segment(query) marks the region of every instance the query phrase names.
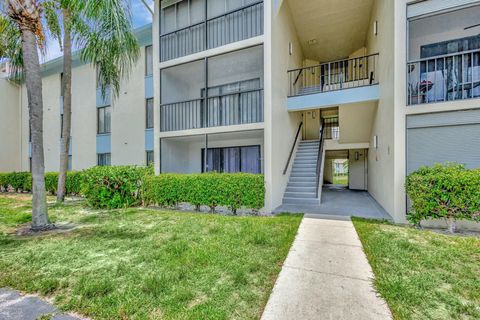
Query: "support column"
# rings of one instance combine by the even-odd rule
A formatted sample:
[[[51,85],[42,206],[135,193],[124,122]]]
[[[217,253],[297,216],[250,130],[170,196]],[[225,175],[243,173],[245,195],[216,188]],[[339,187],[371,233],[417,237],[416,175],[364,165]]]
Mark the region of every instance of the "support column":
[[[205,140],[204,157],[204,165],[203,172],[206,173],[208,169],[208,157],[207,159],[208,153],[208,134],[205,134]]]

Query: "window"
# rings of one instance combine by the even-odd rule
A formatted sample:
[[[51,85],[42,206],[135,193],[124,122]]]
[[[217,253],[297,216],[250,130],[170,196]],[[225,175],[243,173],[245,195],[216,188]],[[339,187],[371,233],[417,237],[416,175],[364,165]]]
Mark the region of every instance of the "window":
[[[105,106],[107,107],[103,107],[97,108],[97,133],[100,134],[110,133],[111,131],[111,107],[109,106]]]
[[[63,138],[63,131],[64,117],[63,112],[60,116],[60,137]]]
[[[31,174],[32,172],[32,157],[29,157],[29,170]]]
[[[155,127],[154,126],[154,114],[153,103],[153,99],[147,99],[146,102],[146,127],[147,129]]]
[[[153,47],[151,46],[146,46],[145,49],[145,75],[147,76],[151,76],[153,73]]]
[[[147,166],[154,163],[154,151],[146,151],[146,164]]]
[[[258,174],[261,173],[260,150],[260,146],[243,146],[241,147],[209,148],[207,151],[207,172],[226,172],[230,173],[241,172]],[[202,149],[202,172],[205,172],[205,149]]]
[[[102,154],[97,154],[97,165],[100,166],[110,166],[111,164],[111,153],[104,153]]]

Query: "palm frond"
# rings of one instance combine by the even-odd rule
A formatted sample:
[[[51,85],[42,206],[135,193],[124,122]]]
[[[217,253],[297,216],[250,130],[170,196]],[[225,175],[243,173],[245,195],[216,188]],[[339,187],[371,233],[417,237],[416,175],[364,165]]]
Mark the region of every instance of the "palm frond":
[[[18,27],[10,18],[6,16],[0,15],[0,60],[6,59],[10,65],[10,75],[9,75],[12,80],[19,80],[22,78],[23,56],[22,50],[21,35],[20,31]]]
[[[136,38],[133,32],[131,9],[127,0],[105,0],[101,1],[93,0],[83,0],[82,15],[86,21],[81,27],[83,31],[87,29],[89,31],[79,35],[78,40],[84,44],[81,54],[81,58],[85,61],[91,63],[97,68],[99,81],[104,96],[109,86],[113,89],[114,96],[119,97],[121,79],[128,77],[131,69],[139,57],[139,46]]]

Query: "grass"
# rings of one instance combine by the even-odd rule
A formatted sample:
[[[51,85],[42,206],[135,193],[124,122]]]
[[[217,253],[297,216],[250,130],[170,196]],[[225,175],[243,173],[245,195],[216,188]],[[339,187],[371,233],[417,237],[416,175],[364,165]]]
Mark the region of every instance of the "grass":
[[[333,178],[333,184],[340,185],[348,185],[348,175],[334,175]]]
[[[0,287],[8,287],[53,298],[55,304],[63,310],[76,312],[97,319],[252,319],[259,318],[299,226],[301,216],[253,217],[239,217],[138,209],[99,211],[86,209],[80,204],[74,204],[50,207],[50,215],[53,221],[77,224],[77,229],[67,233],[57,233],[38,236],[21,237],[10,234],[19,225],[30,220],[29,196],[0,196]]]
[[[353,221],[364,247],[366,254],[375,274],[375,286],[380,295],[385,298],[393,314],[395,319],[480,319],[480,239],[473,237],[450,236],[417,229],[355,218]]]

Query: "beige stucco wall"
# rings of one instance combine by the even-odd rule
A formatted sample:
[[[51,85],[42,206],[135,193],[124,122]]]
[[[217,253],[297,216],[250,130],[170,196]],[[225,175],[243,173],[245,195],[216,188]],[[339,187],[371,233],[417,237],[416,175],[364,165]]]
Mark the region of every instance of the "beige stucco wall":
[[[374,113],[369,142],[371,147],[368,153],[368,191],[379,203],[387,212],[395,218],[394,187],[394,173],[395,153],[397,150],[394,140],[394,119],[395,115],[394,108],[394,75],[392,67],[395,57],[395,53],[393,44],[395,36],[393,20],[394,16],[394,1],[390,1],[376,0],[373,7],[366,44],[368,54],[379,53],[378,72],[380,92],[380,96],[376,110]],[[374,36],[373,27],[375,21],[378,21],[378,34]],[[374,136],[378,136],[378,148],[374,149]],[[402,152],[399,150],[398,156],[402,156]]]
[[[128,80],[123,80],[121,84],[121,89],[118,98],[113,101],[112,106],[112,124],[111,143],[112,165],[146,165],[145,142],[145,108],[146,104],[145,93],[145,58],[145,51],[143,47],[138,62],[131,71]]]
[[[338,109],[340,132],[340,136],[339,143],[343,144],[348,143],[368,143],[370,140],[373,121],[375,115],[377,111],[377,102],[363,102],[361,103],[357,103],[341,105]]]
[[[266,86],[265,95],[265,152],[266,200],[266,209],[270,211],[281,205],[284,191],[288,182],[289,174],[283,175],[283,171],[294,140],[296,131],[301,120],[301,113],[291,113],[287,112],[288,78],[287,70],[302,66],[303,55],[287,1],[283,1],[277,13],[270,9],[270,1],[265,1],[265,8],[266,15],[265,42],[265,82]],[[293,54],[289,56],[289,41],[293,46]],[[271,19],[270,24],[266,23]]]
[[[19,86],[4,79],[0,79],[0,126],[1,130],[0,141],[0,172],[19,171],[21,170],[21,153],[20,142],[22,137],[20,133],[21,125],[21,117],[20,98],[21,98]]]
[[[72,76],[72,170],[80,170],[97,165],[96,152],[97,113],[96,108],[96,77],[95,69],[89,65],[85,65],[73,69]]]

